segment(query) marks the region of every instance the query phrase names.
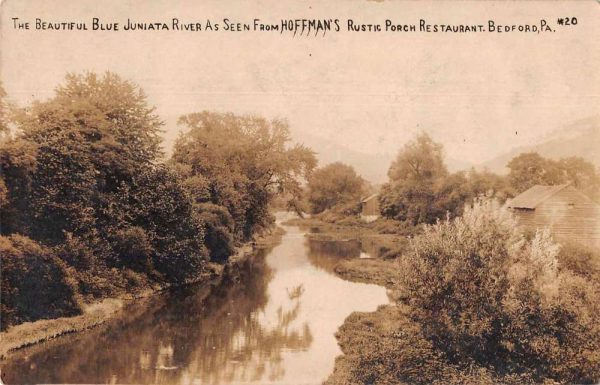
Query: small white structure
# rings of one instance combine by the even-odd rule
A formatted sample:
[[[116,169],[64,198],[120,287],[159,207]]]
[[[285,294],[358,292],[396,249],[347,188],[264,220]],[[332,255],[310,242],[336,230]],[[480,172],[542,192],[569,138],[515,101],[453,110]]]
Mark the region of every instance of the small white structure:
[[[361,200],[361,218],[367,222],[371,222],[379,218],[380,212],[378,194],[373,194]]]

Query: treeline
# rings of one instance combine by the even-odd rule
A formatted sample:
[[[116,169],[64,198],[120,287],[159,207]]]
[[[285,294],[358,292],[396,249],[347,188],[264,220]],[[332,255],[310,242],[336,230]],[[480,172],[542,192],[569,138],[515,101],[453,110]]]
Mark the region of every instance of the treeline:
[[[508,175],[500,175],[487,171],[478,171],[474,169],[450,173],[445,164],[442,144],[436,143],[429,135],[423,133],[403,146],[388,170],[388,182],[382,186],[378,194],[380,213],[383,217],[399,222],[406,226],[413,226],[421,224],[432,224],[441,219],[458,217],[463,213],[465,206],[472,203],[477,197],[490,197],[502,202],[507,200],[537,184],[546,185],[554,185],[570,183],[596,201],[600,201],[600,175],[593,164],[580,157],[571,157],[558,160],[546,159],[536,153],[523,153],[513,158],[507,165],[509,171]],[[337,213],[340,217],[360,214],[360,198],[376,190],[360,177],[351,166],[340,163],[334,163],[315,170],[308,181],[306,202],[311,211],[316,214],[326,211]]]
[[[290,146],[289,128],[284,121],[268,121],[263,118],[204,112],[185,115],[178,121],[186,130],[178,139],[171,158],[165,159],[161,146],[160,134],[164,124],[139,87],[111,73],[100,75],[90,73],[82,75],[68,75],[50,99],[19,109],[8,105],[4,91],[1,100],[2,140],[0,144],[0,250],[2,266],[2,328],[26,321],[80,313],[84,301],[162,284],[179,284],[197,280],[210,262],[224,263],[239,245],[270,225],[273,219],[266,208],[275,195],[284,192],[293,199],[300,195],[300,182],[316,165],[315,155],[303,146]],[[9,126],[14,127],[14,135],[9,135]]]

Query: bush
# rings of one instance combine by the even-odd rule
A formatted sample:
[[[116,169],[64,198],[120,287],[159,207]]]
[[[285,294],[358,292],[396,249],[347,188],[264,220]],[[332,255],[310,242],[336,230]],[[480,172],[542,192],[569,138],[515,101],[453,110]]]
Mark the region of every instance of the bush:
[[[235,222],[225,207],[208,203],[194,205],[197,213],[199,221],[203,224],[205,231],[205,235],[204,242],[210,253],[210,261],[224,264],[234,252],[235,248],[235,242],[233,234],[235,230]]]
[[[594,321],[600,314],[597,291],[589,281],[572,273],[558,270],[558,248],[546,231],[537,232],[531,241],[521,236],[512,215],[493,201],[478,201],[459,218],[443,221],[425,228],[424,234],[414,239],[408,255],[401,262],[402,270],[411,273],[402,275],[402,282],[410,294],[408,299],[414,320],[422,324],[425,336],[455,364],[466,365],[470,362],[492,367],[499,373],[532,375],[537,380],[551,379],[562,382],[594,382],[600,377],[600,329]]]
[[[600,251],[575,242],[569,242],[565,243],[562,243],[560,251],[558,255],[559,267],[560,271],[566,269],[580,276],[592,280],[600,285]]]
[[[82,313],[76,288],[76,281],[73,277],[73,271],[68,268],[66,264],[54,255],[50,251],[29,238],[16,234],[6,237],[0,235],[0,254],[2,266],[1,301],[1,324],[2,331],[11,325],[41,319],[53,318],[76,315]]]
[[[153,250],[150,240],[143,228],[136,226],[132,226],[117,231],[115,235],[114,245],[113,249],[118,256],[118,261],[124,266],[129,267],[134,270],[140,272],[152,272],[152,267],[151,258]]]

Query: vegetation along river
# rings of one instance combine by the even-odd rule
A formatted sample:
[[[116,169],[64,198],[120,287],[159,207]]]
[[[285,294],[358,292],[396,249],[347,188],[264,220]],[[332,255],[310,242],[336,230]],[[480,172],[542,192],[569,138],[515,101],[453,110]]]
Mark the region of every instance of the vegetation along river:
[[[169,292],[128,308],[125,316],[98,329],[57,339],[19,352],[1,364],[4,382],[9,383],[145,383],[170,384],[321,384],[333,370],[335,357],[341,354],[334,334],[346,317],[355,311],[374,311],[380,305],[389,303],[384,287],[346,281],[336,276],[332,270],[339,258],[359,257],[360,251],[354,242],[308,241],[302,228],[283,225],[285,232],[280,243],[275,247],[258,251],[254,259],[244,265],[238,278],[215,287],[197,286]]]

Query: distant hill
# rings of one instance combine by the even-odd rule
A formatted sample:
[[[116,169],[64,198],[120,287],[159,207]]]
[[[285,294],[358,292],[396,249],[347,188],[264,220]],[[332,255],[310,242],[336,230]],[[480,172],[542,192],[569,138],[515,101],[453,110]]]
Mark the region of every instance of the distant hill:
[[[493,172],[504,174],[508,172],[506,165],[511,159],[520,154],[526,152],[536,152],[545,157],[553,159],[558,159],[573,156],[579,156],[593,163],[596,167],[600,168],[600,115],[586,119],[577,121],[555,131],[541,139],[539,144],[514,148],[510,151],[481,164],[476,168],[481,169],[486,168]]]
[[[326,139],[306,133],[295,133],[294,137],[294,141],[305,145],[314,150],[317,154],[320,166],[335,162],[341,162],[353,166],[358,173],[364,178],[370,182],[375,184],[382,183],[387,181],[387,172],[393,158],[393,154],[369,154],[353,150],[347,147]]]

